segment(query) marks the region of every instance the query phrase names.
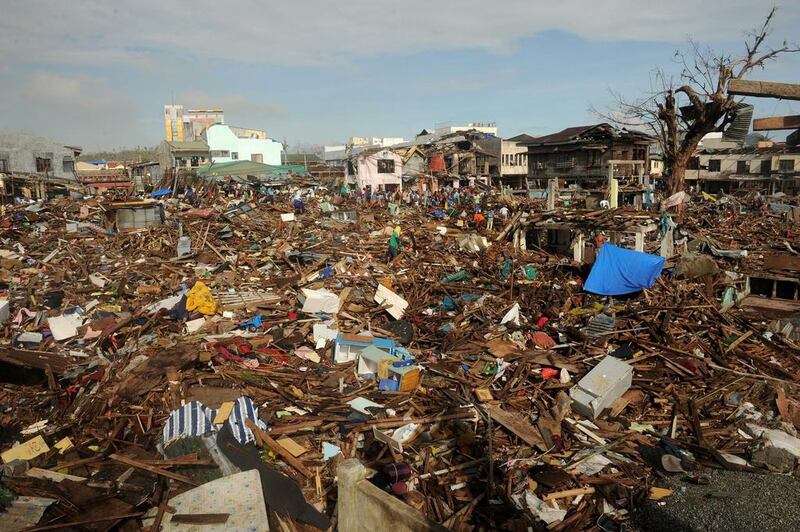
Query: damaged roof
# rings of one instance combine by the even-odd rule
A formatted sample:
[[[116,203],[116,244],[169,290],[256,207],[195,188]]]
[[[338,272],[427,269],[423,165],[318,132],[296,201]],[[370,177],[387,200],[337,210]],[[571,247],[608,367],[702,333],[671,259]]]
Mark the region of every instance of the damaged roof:
[[[521,142],[522,144],[531,145],[557,144],[570,142],[578,140],[582,137],[596,130],[603,136],[609,136],[613,138],[626,137],[637,137],[643,139],[649,139],[653,138],[644,133],[625,129],[619,129],[607,123],[600,123],[592,125],[577,126],[566,128],[559,132],[535,138],[531,140]]]

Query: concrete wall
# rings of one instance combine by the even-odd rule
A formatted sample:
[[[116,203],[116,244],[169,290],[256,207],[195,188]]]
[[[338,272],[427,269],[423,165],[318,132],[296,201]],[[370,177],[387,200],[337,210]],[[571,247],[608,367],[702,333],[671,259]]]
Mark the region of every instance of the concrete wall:
[[[212,162],[216,163],[227,162],[235,160],[253,160],[253,154],[261,154],[262,158],[261,163],[272,165],[281,165],[282,144],[271,139],[265,138],[239,138],[230,127],[225,125],[213,125],[206,130],[205,135],[210,152],[228,152],[228,156],[216,156],[212,153]],[[232,153],[237,153],[238,157],[234,159]],[[236,129],[240,131],[248,131],[241,128]]]
[[[773,173],[778,174],[784,173],[793,174],[800,174],[800,150],[796,153],[773,153],[769,152],[763,153],[700,153],[699,158],[700,170],[686,170],[687,179],[722,179],[732,175],[756,177],[760,175],[767,176]],[[785,172],[780,171],[780,160],[794,160],[794,170]],[[712,171],[710,168],[712,160],[719,160],[719,171]],[[769,172],[762,171],[762,162],[769,163]],[[744,161],[744,172],[739,172],[739,161]]]
[[[527,146],[522,146],[515,142],[511,141],[503,140],[501,145],[500,168],[500,176],[517,175],[526,175],[528,170],[528,150]]]
[[[448,529],[426,518],[423,514],[365,480],[367,473],[366,467],[357,459],[348,459],[337,468],[338,490],[338,530],[342,532],[369,532],[380,531],[403,532],[443,532]]]
[[[372,192],[378,191],[380,187],[393,186],[402,187],[403,159],[397,154],[389,150],[385,150],[366,156],[358,156],[353,163],[356,168],[356,176],[347,175],[347,183],[355,183],[359,190],[370,185]],[[394,173],[378,173],[378,161],[381,159],[389,159],[394,160]]]
[[[650,166],[649,171],[650,175],[655,176],[662,176],[664,171],[664,164],[663,160],[650,158]]]
[[[75,159],[75,152],[61,144],[53,142],[45,138],[28,135],[11,133],[0,133],[0,159],[8,162],[8,171],[14,173],[37,174],[36,157],[49,158],[51,161],[51,170],[48,175],[64,178],[74,178],[73,170]]]

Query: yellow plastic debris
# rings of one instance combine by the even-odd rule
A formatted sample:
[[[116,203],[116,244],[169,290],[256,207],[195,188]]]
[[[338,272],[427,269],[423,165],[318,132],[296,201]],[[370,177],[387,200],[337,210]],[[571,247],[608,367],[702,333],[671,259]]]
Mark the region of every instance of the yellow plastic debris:
[[[214,315],[217,309],[217,304],[212,295],[208,287],[201,281],[197,281],[187,294],[186,308],[189,312],[196,310],[206,315]]]

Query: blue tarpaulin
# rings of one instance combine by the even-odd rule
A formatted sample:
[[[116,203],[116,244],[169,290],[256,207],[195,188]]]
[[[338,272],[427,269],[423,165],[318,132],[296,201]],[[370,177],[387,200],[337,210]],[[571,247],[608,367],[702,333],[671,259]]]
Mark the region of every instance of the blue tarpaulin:
[[[585,285],[586,291],[602,295],[620,295],[633,293],[652,286],[662,271],[665,261],[663,257],[618,247],[612,244],[606,243],[602,247]]]
[[[152,198],[160,197],[165,196],[171,193],[171,189],[167,188],[163,189],[161,189],[151,192],[148,196]]]

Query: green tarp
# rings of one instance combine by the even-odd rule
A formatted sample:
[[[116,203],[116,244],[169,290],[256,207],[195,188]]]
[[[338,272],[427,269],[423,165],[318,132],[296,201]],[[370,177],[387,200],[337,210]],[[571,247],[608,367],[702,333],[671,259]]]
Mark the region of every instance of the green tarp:
[[[204,178],[216,178],[220,179],[229,176],[233,176],[244,177],[248,176],[265,177],[271,177],[287,175],[291,172],[297,175],[307,175],[305,167],[296,165],[271,165],[250,161],[243,160],[241,161],[233,161],[221,163],[216,163],[209,166],[202,166],[197,169],[197,176]]]

